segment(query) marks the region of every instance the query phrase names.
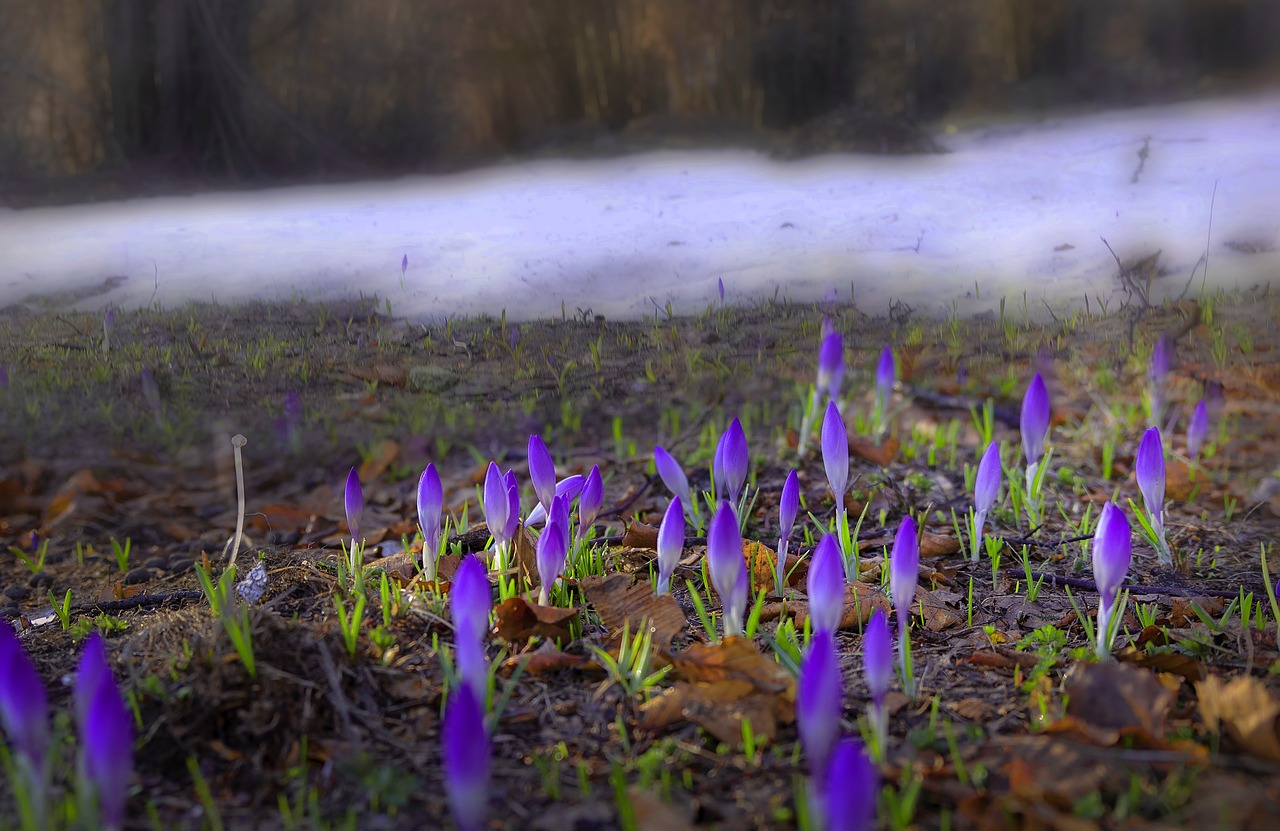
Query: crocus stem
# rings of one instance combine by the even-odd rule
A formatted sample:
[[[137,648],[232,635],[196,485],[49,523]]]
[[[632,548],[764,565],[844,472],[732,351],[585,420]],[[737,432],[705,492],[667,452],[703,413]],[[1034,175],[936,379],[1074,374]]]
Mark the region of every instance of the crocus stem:
[[[1097,621],[1097,635],[1096,639],[1097,655],[1100,661],[1105,661],[1111,659],[1111,640],[1109,636],[1111,611],[1110,605],[1100,599]]]
[[[873,701],[870,711],[870,720],[874,738],[875,762],[883,761],[887,747],[887,719],[883,701]]]
[[[1027,464],[1026,473],[1026,482],[1025,503],[1029,521],[1034,525],[1038,523],[1038,499],[1039,495],[1036,486],[1038,473],[1041,462],[1037,461]]]
[[[781,596],[785,586],[785,564],[787,552],[788,541],[785,537],[781,537],[778,544],[776,560],[775,577],[775,587],[777,595]]]
[[[971,554],[970,558],[972,562],[978,562],[980,558],[980,553],[983,547],[983,540],[985,524],[985,512],[981,512],[973,513],[971,508],[971,523],[970,527],[971,537]]]
[[[241,448],[247,444],[247,438],[241,434],[236,434],[231,439],[233,450],[236,474],[237,494],[237,521],[236,530],[229,559],[228,566],[234,566],[240,546],[243,533],[245,510],[245,494],[243,470]]]
[[[899,667],[901,675],[904,694],[910,699],[915,699],[915,689],[910,650],[910,642],[908,620],[901,620],[899,624]]]

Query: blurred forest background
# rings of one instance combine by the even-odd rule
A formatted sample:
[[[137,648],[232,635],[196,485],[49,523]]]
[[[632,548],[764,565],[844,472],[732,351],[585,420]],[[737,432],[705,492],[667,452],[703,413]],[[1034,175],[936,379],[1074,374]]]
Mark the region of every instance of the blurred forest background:
[[[652,147],[749,145],[788,157],[838,148],[900,153],[938,149],[917,126],[1005,113],[1163,101],[1269,85],[1280,75],[1280,6],[1275,0],[38,0],[0,0],[0,199],[14,205],[233,185],[352,178],[459,169],[511,156],[608,154]]]

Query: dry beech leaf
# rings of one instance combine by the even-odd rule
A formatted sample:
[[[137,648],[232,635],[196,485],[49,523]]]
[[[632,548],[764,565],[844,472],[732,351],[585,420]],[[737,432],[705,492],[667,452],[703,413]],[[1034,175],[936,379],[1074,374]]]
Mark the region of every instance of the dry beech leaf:
[[[309,510],[290,505],[272,504],[262,508],[248,518],[250,526],[265,535],[269,530],[288,530],[300,532],[305,531],[316,519],[316,514]]]
[[[1194,657],[1178,653],[1160,652],[1149,654],[1132,646],[1127,646],[1115,653],[1115,657],[1121,662],[1177,676],[1193,682],[1206,678],[1206,671],[1204,665]]]
[[[625,548],[638,548],[654,550],[656,549],[659,528],[637,521],[632,521],[628,526],[619,545]]]
[[[361,464],[358,474],[361,482],[366,486],[378,479],[396,459],[400,452],[400,444],[391,439],[383,439],[375,446],[370,454]]]
[[[529,653],[513,656],[505,660],[502,666],[508,672],[522,666],[525,674],[536,676],[564,669],[578,669],[603,670],[589,656],[570,654],[555,647],[548,641],[544,647]]]
[[[775,697],[775,716],[785,723],[789,723],[793,715],[795,696],[795,679],[789,672],[770,656],[762,654],[751,640],[743,637],[732,636],[714,645],[695,643],[687,650],[679,654],[664,653],[674,666],[678,676],[687,681],[714,683],[729,681],[741,681],[751,684],[759,692]]]
[[[1211,616],[1216,617],[1220,616],[1226,607],[1223,598],[1209,597],[1174,597],[1171,602],[1171,609],[1169,615],[1169,628],[1181,629],[1200,621],[1192,606],[1192,603]]]
[[[662,800],[648,789],[633,785],[628,787],[627,795],[631,804],[637,831],[694,831],[695,828],[688,813]]]
[[[537,565],[536,544],[531,532],[522,523],[518,523],[514,541],[514,557],[513,562],[525,584],[531,588],[541,587],[541,580]]]
[[[913,606],[913,611],[921,611],[927,630],[937,632],[962,623],[965,619],[950,607],[954,593],[940,591],[924,591],[923,596],[918,597],[917,601]]]
[[[777,553],[765,545],[757,541],[748,540],[743,543],[744,556],[750,580],[750,594],[753,598],[761,589],[772,592],[775,587],[775,574],[777,559]]]
[[[1095,730],[1091,734],[1097,739],[1104,738],[1103,734],[1113,734],[1114,738],[1103,744],[1113,744],[1122,732],[1136,731],[1159,740],[1164,735],[1164,719],[1176,697],[1150,670],[1113,662],[1096,664],[1077,664],[1065,678],[1065,690],[1068,696],[1067,715]]]
[[[899,448],[899,442],[895,439],[888,439],[882,444],[878,445],[859,436],[850,435],[848,443],[850,452],[883,467],[888,465],[896,455]]]
[[[1240,748],[1253,755],[1280,763],[1280,702],[1259,680],[1245,675],[1224,683],[1220,678],[1211,676],[1195,684],[1201,716],[1209,729],[1227,733]]]
[[[498,636],[511,643],[526,641],[537,635],[551,641],[567,641],[571,639],[570,624],[578,618],[579,610],[575,608],[541,606],[521,597],[512,597],[500,604],[496,609],[495,631]]]
[[[949,534],[935,534],[925,530],[920,541],[920,556],[926,558],[952,555],[960,552],[961,548],[960,540],[956,536]]]
[[[586,577],[579,581],[579,588],[592,606],[613,640],[617,640],[625,629],[634,634],[646,626],[652,633],[652,643],[655,648],[664,649],[670,646],[671,642],[688,624],[677,600],[669,594],[655,595],[648,581],[636,581],[631,574],[615,573],[606,576]]]
[[[845,584],[844,609],[838,628],[848,628],[869,620],[875,609],[880,608],[888,612],[892,609],[890,600],[878,588],[866,583],[857,581]],[[762,609],[762,620],[771,620],[781,616],[784,612],[792,614],[798,627],[802,626],[809,615],[809,605],[807,601],[788,601],[784,603],[768,603]]]

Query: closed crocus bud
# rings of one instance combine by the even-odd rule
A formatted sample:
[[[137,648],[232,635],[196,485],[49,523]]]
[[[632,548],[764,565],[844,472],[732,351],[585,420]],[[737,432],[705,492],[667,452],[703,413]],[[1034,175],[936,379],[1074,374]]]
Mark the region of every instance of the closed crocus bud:
[[[465,683],[451,694],[444,716],[443,731],[443,765],[447,795],[454,821],[460,831],[478,831],[485,826],[488,812],[491,748],[479,692]]]
[[[730,499],[728,495],[729,490],[725,474],[724,452],[728,437],[727,432],[721,434],[713,455],[712,466],[712,473],[714,486],[719,499],[724,500]]]
[[[407,270],[408,262],[406,252],[402,258],[401,268],[402,272],[402,277],[404,276]]]
[[[565,496],[568,502],[578,497],[583,489],[585,482],[585,477],[580,474],[574,474],[560,481],[556,485],[553,498],[561,496]],[[533,507],[525,523],[528,526],[535,526],[546,521],[546,512],[540,503]]]
[[[77,669],[74,699],[78,727],[82,733],[86,725],[93,694],[100,683],[111,675],[106,654],[105,644],[100,634],[95,630],[86,641]]]
[[[916,524],[912,517],[906,516],[901,523],[894,542],[890,558],[890,580],[892,597],[898,617],[900,629],[905,632],[918,580],[918,569],[919,553]]]
[[[0,623],[0,724],[13,747],[29,760],[34,770],[40,770],[49,744],[49,730],[47,696],[43,683],[14,632],[7,623]]]
[[[799,736],[813,777],[820,780],[826,772],[831,752],[839,736],[843,704],[842,678],[833,634],[829,630],[814,633],[801,664],[796,693],[796,717]]]
[[[707,537],[707,554],[711,579],[722,605],[724,632],[725,637],[744,634],[744,618],[748,591],[746,569],[741,538],[735,513],[729,504],[722,502],[711,522]]]
[[[785,584],[786,559],[789,540],[799,508],[799,493],[798,476],[796,470],[792,469],[784,481],[779,504],[779,513],[780,535],[776,558],[775,577],[776,588],[780,594]]]
[[[473,689],[487,690],[489,665],[482,639],[460,634],[455,639],[453,658],[455,670],[459,679]]]
[[[529,437],[528,448],[528,458],[529,474],[539,501],[545,510],[549,511],[551,502],[555,495],[556,481],[555,467],[549,451],[540,436],[534,434]]]
[[[564,530],[554,518],[558,511],[557,506],[553,504],[553,518],[539,537],[535,549],[537,566],[541,583],[538,601],[540,605],[548,605],[551,588],[560,575],[565,563],[566,553]]]
[[[998,495],[1001,479],[1002,469],[999,448],[996,442],[992,441],[988,446],[979,463],[974,482],[975,512],[981,516],[985,516],[993,506]]]
[[[891,347],[886,345],[882,351],[877,365],[876,378],[876,395],[882,406],[887,405],[892,393],[893,387],[896,380],[896,366],[894,357]]]
[[[686,506],[692,506],[690,489],[687,477],[677,461],[661,446],[655,446],[654,451],[655,467],[660,478],[669,491]]]
[[[842,382],[844,367],[843,355],[844,349],[842,335],[833,329],[823,335],[819,350],[817,392],[825,391],[830,399],[838,399]],[[823,322],[829,325],[829,320]]]
[[[845,574],[839,546],[832,535],[825,535],[818,543],[807,575],[807,585],[810,621],[815,632],[833,632],[839,627],[844,611]]]
[[[1048,432],[1051,412],[1047,389],[1040,373],[1036,373],[1027,389],[1022,403],[1020,423],[1021,436],[1026,461],[1029,466],[1038,461],[1043,454],[1043,445]]]
[[[1203,399],[1198,402],[1193,410],[1188,422],[1187,433],[1187,455],[1194,460],[1198,458],[1208,434],[1209,421],[1206,403]]]
[[[521,509],[519,485],[514,471],[508,469],[503,476],[503,480],[506,491],[508,504],[508,510],[503,531],[503,538],[507,540],[513,540],[519,527]]]
[[[464,555],[453,577],[449,596],[451,616],[457,639],[482,640],[489,627],[489,618],[492,605],[492,590],[485,565],[473,555]]]
[[[887,616],[883,609],[877,608],[873,613],[863,634],[863,668],[865,680],[872,698],[877,705],[881,704],[893,680],[893,648],[887,621]]]
[[[108,670],[104,673],[89,673],[83,683],[96,685],[90,690],[77,691],[77,696],[86,695],[89,699],[87,714],[80,730],[80,743],[85,777],[94,785],[98,798],[100,818],[105,828],[120,829],[124,822],[129,785],[133,764],[133,717]]]
[[[724,468],[724,481],[730,502],[736,504],[744,486],[749,469],[749,450],[745,434],[739,419],[735,417],[731,422],[724,435],[724,451],[721,461]]]
[[[849,459],[848,438],[845,426],[838,407],[834,401],[830,401],[825,412],[821,433],[821,446],[825,472],[835,500],[837,512],[842,508],[849,475]]]
[[[578,538],[583,539],[598,516],[603,500],[603,484],[598,465],[594,465],[584,481],[579,500],[579,519]]]
[[[346,480],[344,494],[345,511],[348,525],[354,545],[358,545],[361,539],[360,528],[364,511],[364,501],[361,483],[356,468],[352,467]]]
[[[1094,535],[1092,554],[1092,561],[1095,583],[1100,595],[1097,647],[1100,659],[1110,654],[1111,644],[1108,632],[1118,593],[1129,568],[1131,557],[1130,525],[1123,511],[1109,501],[1102,509]]]
[[[440,478],[433,463],[428,463],[420,477],[417,490],[417,508],[420,528],[423,536],[423,556],[424,572],[428,572],[428,579],[435,579],[435,564],[439,549],[439,544],[442,533],[441,522],[443,511],[443,492]]]
[[[718,278],[717,284],[718,290],[718,295],[721,302],[723,302],[725,297],[725,288],[723,278]]]
[[[685,540],[684,527],[684,513],[682,503],[679,497],[675,497],[668,506],[659,529],[657,544],[657,555],[659,570],[655,594],[669,594],[670,580],[682,554]]]
[[[510,508],[510,500],[506,480],[495,462],[491,461],[487,470],[483,489],[484,495],[483,509],[490,534],[499,546],[507,539],[505,534]]]
[[[1149,514],[1158,519],[1163,510],[1166,480],[1166,472],[1162,441],[1159,429],[1152,427],[1145,431],[1138,448],[1135,465],[1137,482]]]
[[[840,740],[832,750],[824,783],[823,813],[826,819],[825,831],[871,831],[875,828],[876,796],[879,785],[878,771],[859,742],[851,737]]]
[[[560,532],[563,540],[566,545],[570,537],[570,516],[569,509],[570,497],[565,494],[559,494],[553,499],[551,513],[547,527],[555,526]]]

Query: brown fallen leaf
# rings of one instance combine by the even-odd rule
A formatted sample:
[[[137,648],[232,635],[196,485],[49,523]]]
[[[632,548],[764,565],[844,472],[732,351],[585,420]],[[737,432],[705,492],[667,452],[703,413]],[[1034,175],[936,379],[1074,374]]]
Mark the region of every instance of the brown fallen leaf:
[[[1208,729],[1225,733],[1243,750],[1253,755],[1280,763],[1280,701],[1258,680],[1250,676],[1241,676],[1226,682],[1214,675],[1195,684],[1200,714]]]
[[[658,528],[638,521],[632,521],[628,526],[619,545],[623,547],[651,549],[656,550],[658,534]]]
[[[694,831],[694,826],[688,812],[665,802],[648,789],[634,785],[627,788],[627,795],[632,808],[637,831]]]
[[[1209,615],[1216,617],[1221,615],[1225,608],[1225,602],[1222,598],[1212,597],[1173,597],[1171,603],[1171,609],[1169,615],[1169,628],[1183,628],[1200,620],[1192,605],[1193,603]]]
[[[845,585],[844,610],[838,628],[848,628],[869,620],[875,609],[880,608],[888,612],[892,609],[890,600],[876,587],[860,581],[856,581]],[[766,604],[762,609],[762,621],[775,619],[786,613],[792,614],[797,626],[803,626],[809,615],[809,603],[805,600],[790,601]]]
[[[928,558],[953,555],[961,551],[961,541],[952,534],[935,534],[925,530],[920,541],[919,553],[921,557]]]
[[[789,723],[793,720],[796,682],[794,677],[772,657],[762,654],[750,639],[734,636],[712,645],[695,643],[687,650],[679,654],[661,653],[674,665],[676,674],[683,680],[713,684],[730,681],[745,682],[753,686],[755,690],[771,697],[771,711],[780,723]]]
[[[514,541],[514,557],[511,561],[525,584],[531,588],[541,587],[541,578],[537,567],[536,544],[532,534],[522,523],[518,523]]]
[[[1207,673],[1203,664],[1197,659],[1191,656],[1179,653],[1165,652],[1148,653],[1133,646],[1127,646],[1115,653],[1115,657],[1122,663],[1144,667],[1159,672],[1178,676],[1192,682],[1204,679]]]
[[[633,634],[645,627],[652,633],[653,647],[660,649],[668,648],[676,635],[683,631],[687,624],[685,616],[677,601],[670,594],[656,595],[647,580],[637,581],[631,574],[613,573],[605,576],[592,576],[581,579],[578,585],[584,596],[594,608],[602,623],[616,641],[626,629]]]
[[[878,445],[860,436],[849,435],[849,451],[882,467],[887,466],[896,455],[899,448],[899,442],[895,439],[889,438],[882,444]]]
[[[358,476],[366,488],[371,483],[381,477],[388,467],[393,463],[400,453],[400,444],[392,439],[382,439],[360,465]]]
[[[535,604],[522,597],[512,597],[500,604],[495,611],[495,634],[510,643],[523,642],[537,635],[553,642],[567,642],[572,639],[571,625],[578,620],[579,610],[575,608],[552,607]]]
[[[542,645],[548,648],[540,648],[530,653],[512,656],[504,661],[502,665],[503,670],[509,672],[522,665],[524,674],[536,676],[564,669],[584,669],[603,670],[589,656],[567,653],[555,647],[550,641]]]
[[[927,630],[937,632],[962,623],[965,619],[955,610],[950,607],[955,597],[954,593],[940,590],[936,591],[924,591],[922,596],[918,596],[912,609],[922,614]]]
[[[263,534],[273,530],[305,531],[317,518],[315,513],[306,509],[290,505],[270,504],[257,511],[248,518],[250,527]]]
[[[1096,664],[1077,664],[1065,678],[1065,690],[1068,696],[1067,715],[1090,727],[1119,736],[1120,732],[1138,730],[1155,739],[1163,738],[1165,718],[1176,696],[1161,683],[1153,672],[1138,667],[1112,662]]]

